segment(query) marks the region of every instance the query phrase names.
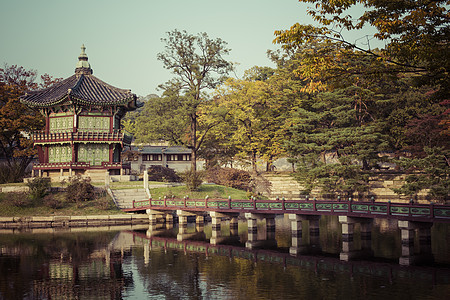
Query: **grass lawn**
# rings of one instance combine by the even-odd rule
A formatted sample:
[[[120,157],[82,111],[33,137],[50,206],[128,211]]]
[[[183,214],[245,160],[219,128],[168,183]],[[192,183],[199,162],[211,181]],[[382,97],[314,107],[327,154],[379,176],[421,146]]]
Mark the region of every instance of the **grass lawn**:
[[[76,203],[63,202],[62,208],[52,208],[44,204],[43,200],[31,201],[26,205],[18,206],[14,204],[14,202],[8,194],[0,193],[0,216],[7,217],[38,216],[50,216],[59,215],[63,216],[78,215],[103,215],[122,214],[123,212],[116,208],[113,201],[109,196],[105,196],[100,199],[84,202],[82,203],[81,207],[77,207]],[[65,198],[63,193],[58,193],[54,196],[61,199]],[[26,198],[27,196],[25,193],[21,193],[22,197]]]
[[[54,198],[62,202],[61,208],[52,208],[42,200],[29,201],[27,193],[0,193],[0,216],[9,217],[15,216],[19,217],[24,216],[45,216],[62,215],[66,216],[75,215],[102,215],[121,214],[122,212],[114,206],[112,199],[107,195],[103,195],[100,199],[84,202],[83,201],[81,207],[77,207],[76,203],[70,203],[65,201],[65,192],[61,192],[51,194]],[[212,199],[227,199],[229,196],[233,199],[247,199],[247,192],[232,188],[219,185],[209,184],[200,185],[199,191],[193,192],[188,191],[185,186],[151,188],[152,185],[161,184],[161,183],[150,182],[150,190],[153,199],[163,198],[163,196],[181,198],[187,196],[192,199],[203,199],[207,196]],[[142,188],[142,181],[140,182],[117,182],[111,187],[114,189],[125,189]]]

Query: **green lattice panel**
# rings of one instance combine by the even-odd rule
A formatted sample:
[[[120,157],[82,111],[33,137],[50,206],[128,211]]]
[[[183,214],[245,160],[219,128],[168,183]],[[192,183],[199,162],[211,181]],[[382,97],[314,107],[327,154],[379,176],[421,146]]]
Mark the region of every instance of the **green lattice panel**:
[[[49,161],[50,163],[69,162],[72,160],[72,150],[70,145],[53,145],[49,146]]]
[[[171,200],[166,200],[166,206],[170,206],[174,207],[172,206],[177,206],[177,201]]]
[[[221,255],[225,255],[228,256],[230,252],[228,249],[224,248],[220,248],[219,251],[219,252]]]
[[[369,208],[370,212],[375,213],[386,214],[387,210],[387,206],[385,205],[370,205]]]
[[[81,144],[78,149],[78,161],[81,162],[88,162],[92,165],[101,165],[102,162],[109,162],[109,145],[105,144]]]
[[[249,209],[253,208],[253,203],[249,202],[243,202],[242,205],[243,203],[243,208],[245,209]]]
[[[61,132],[72,131],[73,129],[73,116],[70,116],[66,117],[58,117],[50,118],[49,121],[49,128],[50,132]]]
[[[214,254],[218,254],[219,253],[219,249],[211,247],[208,248],[208,253]]]
[[[254,260],[255,258],[255,254],[251,252],[243,251],[241,251],[233,250],[232,253],[233,256],[242,258]]]
[[[184,244],[180,243],[172,242],[168,242],[170,243],[167,243],[168,248],[175,249],[179,249],[184,250]]]
[[[218,207],[218,202],[216,201],[210,201],[212,202],[208,202],[208,207]]]
[[[450,218],[450,209],[440,208],[434,208],[434,214],[437,218],[438,217]]]
[[[283,207],[282,208],[282,203],[269,203],[269,208],[272,209],[282,209]]]
[[[80,116],[79,119],[79,125],[78,127],[80,131],[109,131],[110,127],[110,118],[108,117],[98,117]]]
[[[186,201],[186,206],[189,207],[196,207],[196,201]]]
[[[338,210],[348,210],[348,204],[344,203],[336,203],[335,205],[334,203],[332,207],[334,211]]]
[[[228,202],[226,201],[218,201],[218,208],[228,208]]]
[[[231,208],[243,208],[243,203],[241,202],[232,202],[231,204]]]
[[[154,240],[151,242],[152,246],[157,247],[164,247],[165,245],[165,243],[161,241],[156,241]]]
[[[207,247],[195,245],[189,245],[189,243],[186,247],[186,248],[188,251],[197,252],[205,252],[206,248]]]
[[[299,259],[295,258],[287,257],[286,259],[286,263],[287,265],[300,266],[300,264],[301,264]]]
[[[205,202],[203,201],[196,201],[195,204],[196,207],[205,207]]]
[[[312,210],[314,208],[313,203],[299,203],[299,208],[302,209],[310,209]]]
[[[263,254],[257,254],[257,259],[263,261],[277,263],[281,263],[283,262],[283,258],[282,257],[274,256]]]
[[[418,215],[430,215],[431,210],[429,209],[431,208],[417,208],[413,207],[410,209],[411,213],[411,214]]]
[[[260,203],[256,202],[256,209],[267,209],[269,208],[269,204],[267,203]]]
[[[369,205],[355,204],[353,204],[351,205],[352,211],[367,212],[369,211]]]
[[[299,204],[297,203],[293,203],[285,202],[285,208],[288,209],[297,209],[299,208]]]
[[[331,211],[332,207],[332,204],[328,203],[316,203],[316,209],[319,210],[324,210]]]
[[[390,209],[390,213],[395,214],[409,214],[410,209],[407,207],[391,206]]]
[[[160,200],[151,200],[151,205],[160,206],[164,206],[164,201]]]
[[[150,201],[148,199],[147,201],[137,202],[134,203],[134,207],[137,208],[145,206],[149,206],[150,205]]]

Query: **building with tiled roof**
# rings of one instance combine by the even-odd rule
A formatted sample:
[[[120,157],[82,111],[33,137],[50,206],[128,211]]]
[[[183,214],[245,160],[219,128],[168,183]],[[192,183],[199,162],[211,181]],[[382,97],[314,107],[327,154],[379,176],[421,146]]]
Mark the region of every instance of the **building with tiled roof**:
[[[127,159],[131,164],[131,168],[135,171],[142,172],[151,166],[161,166],[170,168],[176,171],[181,172],[189,170],[191,165],[191,150],[181,146],[169,146],[147,145],[141,146],[132,146],[131,150],[134,155],[129,155]],[[202,169],[202,166],[198,167]]]
[[[46,117],[46,125],[44,130],[33,134],[34,144],[38,151],[39,163],[33,165],[33,170],[40,176],[46,176],[58,179],[77,174],[89,176],[95,173],[99,176],[105,176],[107,171],[112,175],[121,175],[128,174],[130,169],[130,163],[122,163],[121,154],[123,147],[131,143],[131,137],[120,130],[120,122],[126,112],[137,108],[136,95],[129,90],[113,87],[94,76],[83,45],[75,71],[75,74],[50,87],[36,91],[29,92],[20,97],[21,102],[30,107],[38,110]]]

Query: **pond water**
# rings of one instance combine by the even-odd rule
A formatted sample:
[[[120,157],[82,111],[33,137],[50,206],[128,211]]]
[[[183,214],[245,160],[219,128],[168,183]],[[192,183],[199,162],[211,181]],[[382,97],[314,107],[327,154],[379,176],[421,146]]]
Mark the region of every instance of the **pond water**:
[[[401,255],[401,241],[396,222],[379,219],[373,223],[370,256],[347,262],[339,260],[341,249],[340,225],[335,217],[322,217],[320,224],[320,235],[316,242],[304,229],[303,236],[306,241],[303,254],[293,256],[288,253],[292,243],[289,219],[276,217],[275,240],[263,242],[253,249],[245,248],[248,236],[246,223],[240,220],[238,232],[233,233],[228,222],[223,222],[218,246],[210,244],[213,233],[210,223],[200,228],[190,223],[181,235],[177,226],[172,228],[141,226],[126,227],[80,228],[62,230],[38,229],[31,231],[0,229],[0,299],[338,299],[448,299],[450,294],[450,224],[435,224],[432,228],[431,252],[427,261],[417,266],[400,266],[398,262]],[[265,224],[260,222],[258,226],[258,236],[265,237]],[[356,228],[355,242],[357,249],[362,243]],[[421,250],[420,245],[416,245],[416,253]]]

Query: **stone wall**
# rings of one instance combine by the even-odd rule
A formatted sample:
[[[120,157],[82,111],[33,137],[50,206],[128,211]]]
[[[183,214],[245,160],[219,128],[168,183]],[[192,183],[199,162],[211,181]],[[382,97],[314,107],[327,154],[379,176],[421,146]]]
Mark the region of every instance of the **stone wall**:
[[[371,187],[369,193],[362,196],[369,200],[373,196],[378,201],[409,202],[411,197],[398,195],[391,189],[401,187],[406,176],[402,174],[391,172],[392,173],[384,172],[370,178],[370,185]],[[265,193],[263,194],[271,199],[281,198],[283,197],[288,200],[292,200],[305,199],[305,195],[301,192],[303,188],[289,173],[264,173],[264,177],[270,182],[270,193]],[[415,197],[413,197],[414,201],[421,203],[428,203],[430,199],[427,196],[427,191],[422,191]],[[311,198],[324,199],[319,189],[314,189],[309,196]]]

